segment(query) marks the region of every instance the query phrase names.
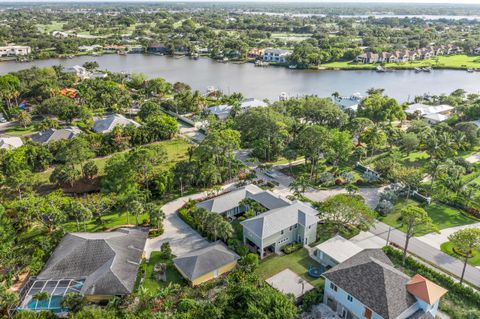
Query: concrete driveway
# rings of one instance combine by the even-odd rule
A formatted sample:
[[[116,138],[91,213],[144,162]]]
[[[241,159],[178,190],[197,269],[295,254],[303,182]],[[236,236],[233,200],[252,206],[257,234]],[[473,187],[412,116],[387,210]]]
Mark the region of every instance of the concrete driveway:
[[[160,251],[161,245],[165,242],[169,242],[174,255],[179,256],[184,254],[207,246],[210,243],[182,220],[178,215],[177,211],[190,199],[199,199],[207,196],[207,192],[203,192],[182,197],[166,204],[162,208],[166,216],[164,223],[164,233],[158,237],[147,239],[145,247],[145,254],[147,259],[149,258],[152,251]],[[225,190],[233,188],[233,184],[223,186]]]
[[[443,229],[438,233],[431,233],[423,236],[417,237],[417,239],[437,249],[440,249],[441,244],[447,242],[448,240],[448,236],[459,230],[469,228],[480,228],[480,223],[473,223],[475,224],[465,225],[454,227]]]

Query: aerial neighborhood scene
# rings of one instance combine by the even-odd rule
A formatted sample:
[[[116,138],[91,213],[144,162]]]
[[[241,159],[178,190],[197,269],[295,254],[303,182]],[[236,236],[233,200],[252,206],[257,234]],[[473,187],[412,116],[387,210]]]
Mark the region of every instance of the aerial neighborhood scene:
[[[95,1],[0,0],[0,318],[33,319],[436,319],[480,319],[480,4],[477,0],[239,1]]]

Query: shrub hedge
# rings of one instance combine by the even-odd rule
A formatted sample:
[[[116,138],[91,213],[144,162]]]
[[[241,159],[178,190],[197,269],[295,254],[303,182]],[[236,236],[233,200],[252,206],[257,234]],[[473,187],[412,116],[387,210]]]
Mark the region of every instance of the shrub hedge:
[[[282,247],[282,251],[286,254],[290,254],[296,251],[297,251],[302,248],[302,244],[298,243],[291,243],[293,244],[289,244]]]

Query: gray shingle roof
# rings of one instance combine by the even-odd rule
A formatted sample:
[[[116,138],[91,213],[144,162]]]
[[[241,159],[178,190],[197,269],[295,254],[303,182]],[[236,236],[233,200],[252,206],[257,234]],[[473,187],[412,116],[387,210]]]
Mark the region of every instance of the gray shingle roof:
[[[290,202],[285,199],[281,198],[269,191],[265,191],[255,185],[251,184],[246,186],[210,199],[199,203],[195,206],[204,208],[210,212],[219,213],[223,213],[239,206],[241,201],[244,199],[249,198],[254,200],[263,206],[268,209],[273,209],[290,205]]]
[[[317,216],[318,212],[310,206],[300,201],[296,201],[289,205],[271,210],[257,216],[241,222],[242,225],[260,238],[265,238],[276,233],[280,232],[280,231],[296,224],[300,224],[307,227],[311,225],[316,224],[319,220]]]
[[[81,130],[77,127],[72,126],[60,129],[56,129],[52,128],[35,134],[31,136],[32,141],[35,142],[44,144],[65,139],[71,139],[81,133]]]
[[[96,119],[94,123],[93,130],[98,133],[106,133],[111,131],[116,126],[122,126],[133,125],[137,127],[141,125],[136,122],[130,119],[128,119],[122,115],[118,114],[111,114],[103,118],[97,119]]]
[[[81,295],[123,295],[131,293],[134,287],[137,273],[142,256],[147,236],[146,232],[136,229],[120,229],[113,232],[87,233],[67,233],[55,250],[37,279],[60,279],[64,278],[79,279],[86,279],[81,291]]]
[[[239,256],[235,253],[229,250],[221,241],[217,241],[209,246],[186,254],[182,256],[178,257],[173,260],[176,267],[180,269],[190,280],[194,280],[199,277],[233,262],[239,259]]]
[[[408,291],[406,286],[410,279],[408,276],[393,267],[393,265],[386,255],[379,249],[366,249],[327,271],[322,275],[326,278],[381,316],[386,319],[394,319],[417,301]]]

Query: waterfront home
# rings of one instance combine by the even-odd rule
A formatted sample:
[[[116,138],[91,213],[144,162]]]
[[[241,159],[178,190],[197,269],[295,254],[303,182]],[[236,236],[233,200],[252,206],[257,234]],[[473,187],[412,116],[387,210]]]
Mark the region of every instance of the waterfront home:
[[[440,298],[448,291],[419,275],[415,275],[411,278],[397,269],[381,249],[365,249],[323,273],[325,279],[324,288],[324,303],[341,318],[350,319],[364,318],[369,319],[434,319],[437,313]]]
[[[254,217],[241,222],[243,229],[243,243],[248,246],[251,251],[259,254],[261,259],[272,253],[279,253],[285,245],[297,243],[303,246],[311,244],[316,240],[317,224],[319,220],[317,216],[318,212],[314,208],[307,204],[299,201],[294,201],[290,205],[270,210]]]
[[[369,64],[374,63],[391,63],[406,62],[410,61],[419,60],[429,59],[435,56],[447,55],[457,53],[461,51],[459,47],[451,45],[442,46],[422,48],[415,50],[406,50],[390,52],[372,53],[374,52],[366,52],[356,57],[355,61],[359,63]]]
[[[94,44],[96,45],[83,45],[78,47],[79,52],[89,52],[94,51],[98,49],[102,49],[104,48],[100,45]]]
[[[155,43],[151,45],[150,44],[147,48],[147,52],[149,53],[162,54],[166,54],[170,51],[169,50],[163,43]]]
[[[18,310],[44,311],[52,311],[58,314],[69,310],[61,308],[61,300],[66,293],[74,293],[82,295],[90,302],[98,302],[105,301],[117,296],[123,296],[132,293],[137,277],[137,273],[141,262],[148,232],[137,229],[122,228],[115,231],[90,233],[83,232],[66,234],[61,241],[38,276],[29,278],[28,282],[22,289],[21,293],[22,299]],[[48,300],[37,300],[33,297],[40,292],[48,292]]]
[[[221,241],[217,241],[204,248],[199,249],[176,258],[173,261],[174,265],[181,275],[189,281],[192,286],[196,286],[218,277],[233,270],[237,266],[237,261],[240,257],[235,253],[227,248]]]
[[[233,218],[244,213],[251,208],[243,202],[246,198],[254,201],[262,206],[266,210],[274,209],[291,205],[290,201],[275,194],[268,190],[264,190],[257,186],[252,184],[243,187],[220,195],[196,204],[196,208],[203,208],[210,212],[220,214],[228,218]]]
[[[260,58],[264,56],[265,50],[266,49],[260,48],[251,48],[249,51],[247,56],[250,58]]]
[[[52,128],[36,133],[31,136],[31,140],[37,143],[46,144],[66,139],[72,139],[78,135],[82,132],[79,128],[74,126],[58,129]]]
[[[328,240],[317,245],[314,249],[312,258],[314,259],[327,268],[333,267],[347,260],[357,254],[361,252],[363,249],[352,242],[346,239],[339,235],[337,235]]]
[[[22,146],[23,144],[23,142],[21,138],[20,137],[0,136],[0,149],[5,149],[10,150],[15,149]]]
[[[282,63],[286,63],[288,58],[291,54],[291,52],[287,50],[279,49],[265,49],[263,57],[263,60],[267,62]]]
[[[127,46],[127,52],[130,53],[143,53],[145,52],[145,48],[141,45],[131,45]]]
[[[30,54],[31,52],[31,48],[32,47],[28,46],[8,45],[10,46],[0,46],[0,57],[20,56],[24,56]]]
[[[405,113],[410,117],[419,117],[423,119],[430,124],[434,124],[445,121],[450,117],[451,111],[455,108],[449,105],[438,105],[434,106],[430,105],[426,105],[421,103],[410,104],[405,110]]]
[[[120,126],[124,127],[130,125],[137,127],[141,125],[133,120],[127,118],[120,114],[110,114],[105,117],[101,118],[94,119],[93,131],[100,133],[107,133],[112,131],[116,126]]]

